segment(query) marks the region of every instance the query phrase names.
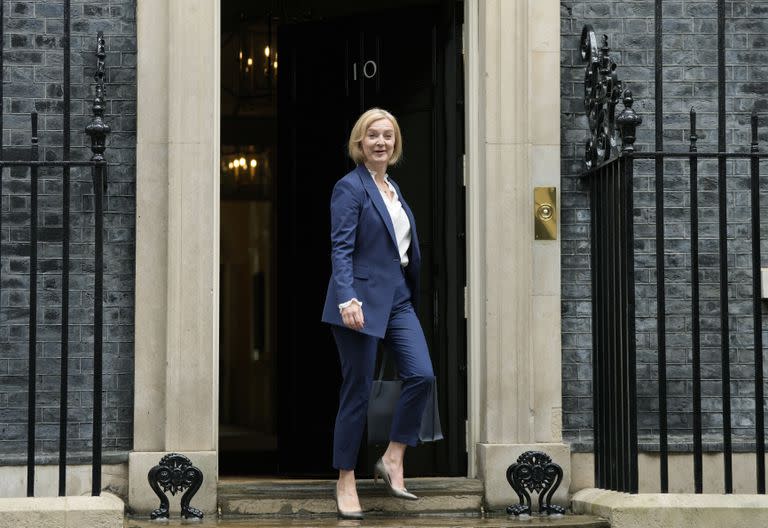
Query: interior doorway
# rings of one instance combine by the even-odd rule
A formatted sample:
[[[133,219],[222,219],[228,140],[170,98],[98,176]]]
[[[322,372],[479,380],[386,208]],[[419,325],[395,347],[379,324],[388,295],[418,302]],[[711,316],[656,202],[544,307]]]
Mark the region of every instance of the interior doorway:
[[[461,170],[463,120],[461,44],[461,3],[436,0],[389,1],[387,10],[349,1],[278,1],[254,3],[243,0],[222,0],[222,97],[220,415],[220,474],[322,477],[331,475],[331,440],[340,382],[338,358],[330,332],[319,320],[330,268],[328,203],[334,182],[353,167],[345,152],[346,138],[357,116],[371,106],[382,106],[397,116],[404,134],[405,160],[392,171],[417,218],[423,261],[420,315],[438,380],[440,413],[446,440],[409,451],[407,466],[413,476],[466,474],[466,340],[463,314],[464,256],[464,202]],[[381,449],[365,447],[360,454],[359,475],[365,476]]]

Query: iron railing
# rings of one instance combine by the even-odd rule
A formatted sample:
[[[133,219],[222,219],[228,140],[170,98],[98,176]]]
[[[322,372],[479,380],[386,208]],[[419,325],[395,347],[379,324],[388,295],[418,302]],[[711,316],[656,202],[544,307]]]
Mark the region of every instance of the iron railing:
[[[105,109],[105,42],[102,32],[97,33],[96,54],[97,59],[95,75],[96,88],[92,111],[92,120],[84,132],[90,136],[92,156],[88,161],[72,161],[70,119],[71,113],[70,0],[63,0],[63,80],[62,84],[63,110],[63,138],[62,159],[57,161],[39,160],[38,112],[30,113],[31,135],[28,160],[6,160],[6,148],[0,143],[0,199],[2,199],[2,182],[4,169],[13,167],[28,168],[30,188],[30,217],[28,371],[27,440],[27,496],[35,496],[36,419],[37,401],[38,354],[37,315],[40,302],[37,289],[38,275],[38,219],[39,169],[46,168],[49,173],[61,168],[62,208],[62,250],[60,342],[61,346],[58,475],[58,495],[66,496],[67,459],[69,324],[70,229],[72,223],[70,208],[71,169],[77,167],[90,168],[92,173],[94,204],[94,257],[93,378],[92,495],[99,495],[101,490],[102,442],[103,273],[103,203],[106,180],[105,141],[110,129],[103,121]],[[0,2],[0,43],[4,37],[4,2]],[[0,130],[3,130],[3,105],[0,105]],[[3,71],[3,55],[0,49],[0,71]],[[0,81],[0,102],[3,97],[3,83]],[[0,211],[0,230],[3,219]]]
[[[591,230],[592,247],[591,258],[593,341],[593,409],[596,481],[599,487],[624,491],[637,491],[637,457],[638,449],[636,395],[636,365],[634,323],[635,318],[634,297],[632,192],[633,166],[630,156],[615,159],[590,173]]]
[[[763,156],[758,149],[758,115],[753,111],[751,118],[751,143],[747,152],[727,152],[726,147],[724,20],[723,0],[718,1],[718,130],[717,152],[700,152],[697,147],[696,112],[691,108],[688,152],[665,151],[663,144],[663,95],[661,61],[661,0],[656,1],[656,27],[655,152],[639,152],[634,149],[636,128],[642,121],[632,109],[632,96],[617,77],[615,64],[610,58],[606,36],[599,48],[592,28],[586,25],[582,34],[582,56],[586,62],[585,103],[592,133],[586,149],[586,170],[583,176],[590,186],[593,349],[593,400],[595,480],[599,488],[638,493],[638,435],[635,279],[634,192],[636,160],[652,160],[655,223],[656,343],[658,374],[658,416],[659,488],[663,493],[669,490],[669,459],[666,303],[665,294],[665,244],[664,161],[675,159],[687,161],[689,176],[690,250],[690,308],[693,481],[695,492],[703,492],[702,362],[699,234],[699,165],[705,160],[717,160],[717,197],[719,277],[719,335],[721,382],[723,488],[726,493],[733,493],[730,333],[726,162],[733,160],[749,160],[752,328],[754,353],[754,423],[756,491],[765,494],[765,453],[761,276],[759,163]],[[615,107],[623,98],[624,110],[615,118]]]

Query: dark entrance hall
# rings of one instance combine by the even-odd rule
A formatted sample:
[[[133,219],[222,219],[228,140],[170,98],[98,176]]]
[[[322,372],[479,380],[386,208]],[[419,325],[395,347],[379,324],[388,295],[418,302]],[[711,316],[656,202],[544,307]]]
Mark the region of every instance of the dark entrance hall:
[[[353,167],[345,152],[347,135],[358,115],[374,105],[388,109],[399,119],[404,139],[404,162],[390,170],[417,216],[423,261],[420,314],[438,381],[439,404],[445,440],[408,451],[407,468],[412,476],[462,476],[466,474],[465,428],[466,412],[466,334],[463,314],[464,254],[464,201],[461,169],[463,124],[460,2],[392,2],[393,9],[379,11],[349,2],[266,2],[257,7],[244,2],[222,2],[222,139],[220,441],[220,474],[227,475],[331,476],[331,441],[340,381],[337,353],[328,328],[319,321],[330,269],[328,202],[334,182]],[[359,476],[368,476],[381,448],[363,447],[358,465]]]

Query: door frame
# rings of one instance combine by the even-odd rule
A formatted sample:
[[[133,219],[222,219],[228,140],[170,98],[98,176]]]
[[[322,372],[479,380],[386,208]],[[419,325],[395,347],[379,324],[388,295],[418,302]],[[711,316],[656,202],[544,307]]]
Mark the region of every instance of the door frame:
[[[462,155],[464,151],[464,135],[463,76],[461,53],[461,22],[464,8],[456,2],[428,8],[421,6],[381,12],[387,18],[419,13],[426,15],[434,26],[433,39],[438,39],[435,76],[432,80],[434,89],[433,132],[435,146],[433,150],[435,177],[431,184],[431,199],[434,209],[430,221],[438,228],[434,240],[435,267],[423,271],[435,280],[434,319],[424,320],[423,325],[432,325],[434,339],[429,345],[443,352],[445,361],[439,361],[436,366],[438,377],[447,383],[438,392],[441,403],[443,427],[449,440],[438,445],[437,460],[444,460],[438,466],[449,475],[466,475],[468,467],[466,442],[467,406],[467,359],[464,284],[466,280],[465,207]],[[366,15],[355,14],[339,19],[339,23],[357,27],[365,24],[365,19],[357,20],[361,16],[376,16],[375,12]],[[286,158],[282,171],[290,166],[290,154],[282,153],[280,159]],[[314,26],[310,25],[302,32],[310,33]],[[335,19],[329,19],[326,23],[333,24]],[[306,24],[324,24],[320,21]]]
[[[484,241],[480,217],[482,210],[481,197],[484,193],[481,175],[483,170],[479,139],[480,121],[480,87],[479,48],[480,36],[478,0],[463,0],[464,8],[463,38],[465,122],[465,153],[464,176],[466,191],[466,258],[465,315],[467,319],[467,409],[466,446],[468,453],[467,477],[477,476],[477,459],[474,448],[480,437],[481,397],[480,392],[482,371],[480,353],[485,348],[484,315],[483,302],[484,294],[483,265],[482,260]]]

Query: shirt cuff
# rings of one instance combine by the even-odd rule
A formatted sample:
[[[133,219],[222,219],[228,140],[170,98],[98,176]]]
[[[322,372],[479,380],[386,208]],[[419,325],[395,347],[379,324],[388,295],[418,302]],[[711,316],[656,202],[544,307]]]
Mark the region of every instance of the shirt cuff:
[[[349,307],[353,302],[357,304],[358,306],[362,306],[362,302],[355,298],[350,299],[350,300],[345,302],[338,305],[340,313],[344,308],[345,308]]]

